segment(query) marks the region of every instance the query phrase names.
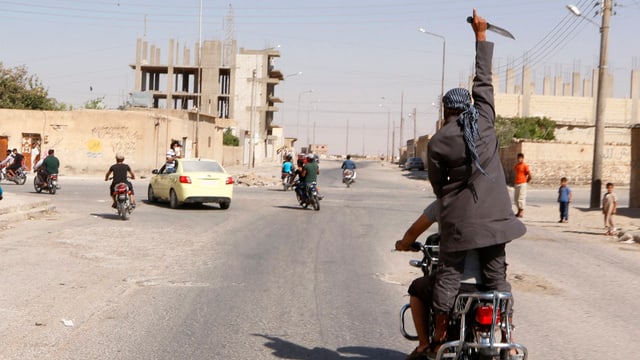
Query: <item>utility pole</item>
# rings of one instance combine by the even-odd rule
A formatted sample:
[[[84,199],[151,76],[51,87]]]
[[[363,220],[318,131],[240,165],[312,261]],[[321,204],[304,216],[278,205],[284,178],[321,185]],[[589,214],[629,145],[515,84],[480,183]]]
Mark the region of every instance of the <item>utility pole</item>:
[[[417,136],[416,117],[416,108],[413,108],[413,123],[414,127],[413,144],[413,156],[416,157],[417,151],[417,143],[418,141]]]
[[[250,155],[249,167],[254,168],[255,166],[255,144],[254,142],[256,138],[255,133],[255,85],[256,81],[257,69],[254,69],[252,73],[251,99],[250,120],[250,150],[249,157]]]
[[[346,122],[346,140],[345,155],[349,155],[349,119],[347,119]]]
[[[402,155],[401,150],[403,146],[404,142],[403,132],[404,130],[404,119],[403,98],[403,92],[401,92],[401,96],[400,117],[400,128],[399,139],[398,158],[400,159]]]
[[[599,62],[598,83],[596,103],[595,132],[592,174],[590,208],[600,208],[602,177],[602,170],[605,126],[604,122],[605,100],[606,92],[605,94],[607,63],[608,37],[610,26],[610,19],[612,11],[612,0],[603,0],[602,24],[600,30],[601,36]]]
[[[395,121],[394,119],[392,126],[392,141],[391,150],[392,148],[391,157],[390,162],[393,163],[393,159],[395,151],[393,149],[395,149]]]

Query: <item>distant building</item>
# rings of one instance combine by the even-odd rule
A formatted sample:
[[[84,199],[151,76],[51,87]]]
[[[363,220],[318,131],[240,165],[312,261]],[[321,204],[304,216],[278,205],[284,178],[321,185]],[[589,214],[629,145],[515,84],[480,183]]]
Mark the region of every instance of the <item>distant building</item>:
[[[135,72],[135,82],[132,97],[143,101],[152,108],[188,111],[211,116],[215,118],[230,119],[234,124],[233,133],[240,138],[241,145],[244,149],[242,163],[247,164],[277,159],[277,150],[284,145],[283,135],[274,136],[271,126],[274,113],[279,110],[274,104],[282,102],[275,94],[275,88],[284,77],[276,67],[276,59],[280,57],[279,51],[274,49],[252,50],[241,49],[237,52],[235,40],[225,42],[209,40],[202,41],[201,59],[198,54],[199,47],[197,43],[193,52],[185,46],[180,53],[180,46],[173,39],[169,40],[168,53],[163,63],[160,48],[138,38],[136,48],[136,62],[130,65]],[[200,142],[207,141],[209,134],[197,134]],[[196,143],[196,131],[190,141]]]

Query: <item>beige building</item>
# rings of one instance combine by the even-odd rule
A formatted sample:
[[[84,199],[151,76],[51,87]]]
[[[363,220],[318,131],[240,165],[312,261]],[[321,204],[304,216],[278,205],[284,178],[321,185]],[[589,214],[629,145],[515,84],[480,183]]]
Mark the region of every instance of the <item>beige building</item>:
[[[194,153],[193,136],[195,127],[199,126],[201,135],[199,149],[201,157],[217,159],[222,162],[233,163],[234,159],[225,159],[224,154],[233,155],[223,150],[222,139],[224,129],[232,125],[230,120],[201,115],[198,126],[195,112],[153,109],[124,111],[114,110],[38,111],[0,109],[0,116],[3,125],[0,131],[0,151],[9,148],[20,148],[30,169],[30,144],[38,144],[43,155],[50,149],[54,149],[61,163],[60,175],[106,173],[108,167],[114,163],[116,152],[125,155],[125,160],[139,176],[150,174],[151,170],[159,167],[163,164],[166,152],[172,139],[182,142],[185,157],[192,157]]]

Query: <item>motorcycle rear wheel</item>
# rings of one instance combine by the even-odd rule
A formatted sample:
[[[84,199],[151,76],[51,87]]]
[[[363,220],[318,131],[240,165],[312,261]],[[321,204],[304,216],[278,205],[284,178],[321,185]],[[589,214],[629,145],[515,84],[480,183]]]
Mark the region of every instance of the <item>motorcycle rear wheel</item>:
[[[51,185],[50,187],[49,185],[49,192],[51,195],[55,195],[57,189],[56,186]]]
[[[129,213],[125,202],[124,201],[120,201],[117,203],[117,207],[118,213],[119,215],[122,220],[126,220],[128,219]]]
[[[25,184],[27,180],[27,176],[23,173],[24,174],[16,175],[16,176],[14,181],[19,185],[23,185]]]
[[[37,181],[37,177],[35,178],[34,179],[34,188],[37,193],[41,193],[42,189],[42,187],[38,185]]]

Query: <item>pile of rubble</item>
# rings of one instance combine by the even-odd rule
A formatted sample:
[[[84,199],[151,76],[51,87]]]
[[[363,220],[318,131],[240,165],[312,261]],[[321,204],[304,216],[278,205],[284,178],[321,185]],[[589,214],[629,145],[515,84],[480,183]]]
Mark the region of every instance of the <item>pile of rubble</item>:
[[[252,172],[253,173],[242,173],[234,176],[236,183],[251,187],[260,187],[275,186],[279,185],[279,180],[275,176],[267,177],[256,174]]]

